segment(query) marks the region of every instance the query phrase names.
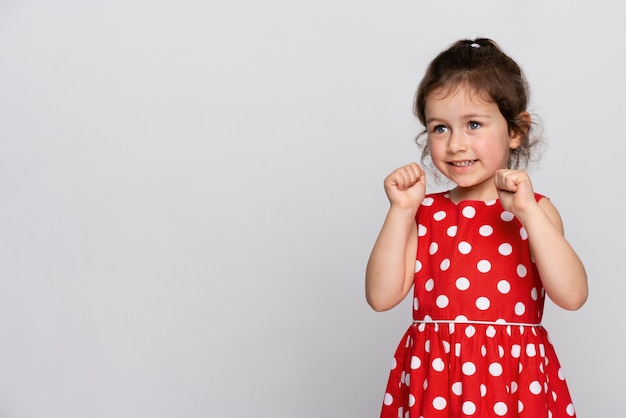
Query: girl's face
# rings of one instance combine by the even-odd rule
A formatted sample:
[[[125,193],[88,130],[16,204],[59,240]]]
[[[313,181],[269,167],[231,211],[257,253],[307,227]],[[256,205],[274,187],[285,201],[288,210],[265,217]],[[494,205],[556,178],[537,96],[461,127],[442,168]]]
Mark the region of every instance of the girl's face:
[[[426,125],[431,157],[434,164],[440,172],[458,186],[455,192],[454,200],[490,200],[498,197],[493,178],[496,170],[507,168],[511,149],[518,147],[522,136],[510,132],[507,123],[494,102],[483,100],[466,86],[461,85],[452,90],[436,90],[426,98],[425,107]]]

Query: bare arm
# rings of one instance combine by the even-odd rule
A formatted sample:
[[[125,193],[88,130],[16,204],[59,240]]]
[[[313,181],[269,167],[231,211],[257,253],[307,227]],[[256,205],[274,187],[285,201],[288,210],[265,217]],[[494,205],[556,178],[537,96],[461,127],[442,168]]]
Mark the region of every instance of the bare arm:
[[[377,311],[384,311],[392,308],[402,301],[410,289],[413,282],[417,244],[417,227],[415,221],[415,214],[424,197],[425,191],[425,179],[423,171],[415,162],[396,170],[385,179],[385,189],[391,204],[384,223],[371,253],[366,270],[366,298],[371,307]]]
[[[551,300],[564,309],[575,310],[580,308],[586,301],[588,294],[587,276],[583,264],[565,237],[561,218],[556,208],[550,200],[544,198],[537,203],[527,174],[523,171],[503,170],[496,177],[496,182],[504,208],[514,213],[527,231],[531,250],[544,287]]]
[[[520,220],[528,232],[531,250],[544,287],[551,300],[563,308],[573,310],[579,309],[586,301],[588,294],[587,276],[583,264],[569,243],[564,236],[563,227],[560,215],[550,200],[543,198],[538,204],[536,208],[520,215]]]

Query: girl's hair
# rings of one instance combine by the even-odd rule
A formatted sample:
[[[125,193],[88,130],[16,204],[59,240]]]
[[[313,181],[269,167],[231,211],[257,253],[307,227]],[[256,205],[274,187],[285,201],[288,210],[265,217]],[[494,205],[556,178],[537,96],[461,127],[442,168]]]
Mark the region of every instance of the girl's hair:
[[[414,113],[422,124],[426,127],[425,114],[425,103],[428,96],[436,90],[452,92],[456,88],[462,85],[468,86],[477,97],[491,100],[496,103],[511,132],[521,133],[523,138],[518,148],[511,150],[508,167],[515,169],[527,166],[531,160],[533,148],[542,142],[541,135],[531,136],[531,125],[518,117],[527,110],[529,91],[528,83],[519,65],[503,51],[492,39],[480,38],[474,40],[459,40],[437,56],[430,64],[417,90],[414,105]],[[422,150],[422,162],[430,153],[428,140],[421,142],[420,138],[428,133],[425,129],[415,139]]]

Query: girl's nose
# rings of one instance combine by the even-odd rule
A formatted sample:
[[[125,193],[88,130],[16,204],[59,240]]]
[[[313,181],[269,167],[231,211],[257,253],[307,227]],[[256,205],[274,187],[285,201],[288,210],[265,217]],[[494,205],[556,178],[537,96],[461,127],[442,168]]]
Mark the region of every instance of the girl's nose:
[[[453,130],[450,134],[447,145],[447,151],[450,153],[455,153],[466,150],[466,142],[463,133],[455,133]]]

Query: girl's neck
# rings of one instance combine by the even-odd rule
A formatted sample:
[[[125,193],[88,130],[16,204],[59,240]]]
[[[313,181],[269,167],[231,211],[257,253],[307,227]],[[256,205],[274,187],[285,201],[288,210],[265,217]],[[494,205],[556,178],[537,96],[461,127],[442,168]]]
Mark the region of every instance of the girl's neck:
[[[456,204],[463,201],[487,201],[494,200],[498,199],[498,194],[495,185],[492,187],[456,187],[450,190],[449,195],[452,202]]]

